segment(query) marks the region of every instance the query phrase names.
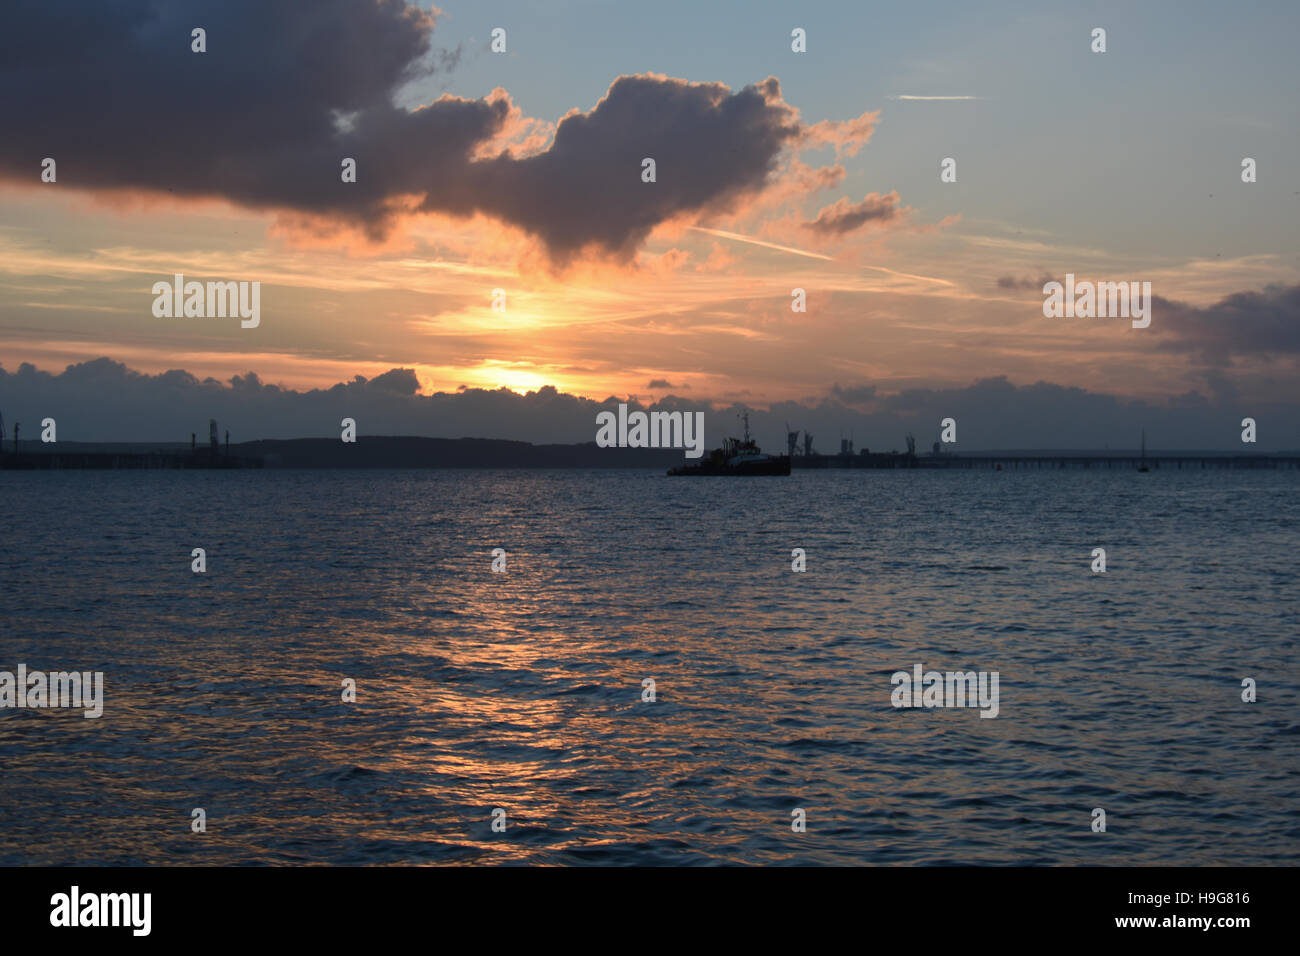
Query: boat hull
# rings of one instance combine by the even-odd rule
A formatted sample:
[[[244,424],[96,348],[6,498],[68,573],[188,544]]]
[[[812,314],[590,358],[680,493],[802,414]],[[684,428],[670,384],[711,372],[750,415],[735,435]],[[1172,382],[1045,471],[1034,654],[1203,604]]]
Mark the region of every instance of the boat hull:
[[[760,461],[743,462],[732,465],[725,463],[703,462],[699,464],[683,466],[671,469],[666,473],[670,476],[789,476],[791,472],[791,459],[787,456],[779,456]]]

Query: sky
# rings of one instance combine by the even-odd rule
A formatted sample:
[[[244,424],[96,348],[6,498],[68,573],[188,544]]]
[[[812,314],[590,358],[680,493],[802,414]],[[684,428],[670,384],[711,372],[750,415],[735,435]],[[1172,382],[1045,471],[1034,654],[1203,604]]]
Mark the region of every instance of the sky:
[[[731,430],[740,407],[754,408],[761,441],[779,446],[784,425],[815,430],[825,451],[852,433],[860,446],[899,447],[908,429],[927,447],[948,414],[968,447],[1132,447],[1144,427],[1153,447],[1240,448],[1240,418],[1257,418],[1260,450],[1300,447],[1300,196],[1295,3],[996,4],[456,2],[122,0],[118,3],[20,1],[9,6],[1,48],[0,122],[0,414],[31,424],[56,414],[62,440],[182,440],[218,416],[237,439],[333,434],[350,408],[365,432],[592,441],[595,409],[620,401],[705,410],[711,440]],[[195,281],[261,282],[260,320],[155,316],[153,284],[179,273]],[[1044,282],[1078,280],[1150,282],[1153,320],[1044,317]],[[356,182],[342,182],[342,158],[356,159]],[[1245,157],[1256,160],[1256,182],[1241,181]],[[192,28],[205,29],[205,52],[193,52]],[[955,182],[940,181],[944,159],[955,159]],[[655,182],[643,182],[643,158],[655,158]],[[56,160],[55,182],[42,181],[43,159]],[[1106,30],[1106,52],[1092,52],[1096,27]],[[490,49],[495,28],[505,30],[505,53]],[[792,311],[793,289],[803,289],[807,311]],[[794,29],[806,31],[806,51],[792,50]]]

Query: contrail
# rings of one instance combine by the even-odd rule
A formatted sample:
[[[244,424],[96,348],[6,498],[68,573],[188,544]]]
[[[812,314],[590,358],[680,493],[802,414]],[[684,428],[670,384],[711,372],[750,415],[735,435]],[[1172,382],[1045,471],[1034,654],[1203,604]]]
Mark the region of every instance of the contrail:
[[[700,227],[687,227],[691,230],[757,245],[802,256],[836,262],[833,257],[755,239],[741,234]],[[878,266],[863,266],[866,268],[896,276],[953,287],[955,284],[947,280],[926,276],[902,272]]]
[[[884,272],[893,275],[921,281],[925,281],[940,284],[945,286],[954,287],[954,283],[947,280],[926,276],[901,272],[883,267],[875,266],[864,266],[863,268],[871,269]]]
[[[688,227],[689,229],[715,236],[744,242],[776,250],[790,253],[806,257],[830,261],[835,261],[833,257],[759,240],[741,234],[700,227]]]
[[[940,96],[908,95],[889,96],[888,99],[895,100],[920,101],[953,101],[976,100],[984,99],[983,97],[968,95]]]

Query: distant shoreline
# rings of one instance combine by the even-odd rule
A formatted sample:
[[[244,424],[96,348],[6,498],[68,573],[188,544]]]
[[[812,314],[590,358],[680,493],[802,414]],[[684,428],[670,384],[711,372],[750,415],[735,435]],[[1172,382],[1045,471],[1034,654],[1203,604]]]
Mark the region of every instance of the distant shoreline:
[[[681,449],[601,448],[594,441],[580,444],[537,444],[501,439],[362,436],[350,444],[335,438],[272,439],[221,445],[216,448],[178,443],[117,442],[113,443],[63,442],[44,444],[37,441],[20,442],[16,455],[10,442],[0,454],[1,470],[128,469],[230,469],[253,468],[329,469],[348,468],[389,469],[667,469],[683,462]],[[1143,460],[1136,450],[1026,450],[1018,451],[977,451],[909,456],[902,452],[796,456],[793,461],[794,470],[849,469],[960,469],[964,470],[1135,469]],[[1145,460],[1152,469],[1243,468],[1300,469],[1300,453],[1247,453],[1218,451],[1148,451]]]

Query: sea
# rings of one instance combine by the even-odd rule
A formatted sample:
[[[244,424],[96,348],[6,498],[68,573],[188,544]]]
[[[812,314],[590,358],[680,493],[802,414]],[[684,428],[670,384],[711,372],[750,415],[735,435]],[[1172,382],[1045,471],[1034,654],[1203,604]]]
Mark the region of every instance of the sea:
[[[0,864],[1085,865],[1295,865],[1300,847],[1300,473],[1293,471],[797,471],[789,477],[671,479],[654,470],[0,472],[0,670],[103,672],[102,717],[74,708],[0,708]],[[997,717],[970,706],[896,707],[894,675],[915,669],[999,674]]]

